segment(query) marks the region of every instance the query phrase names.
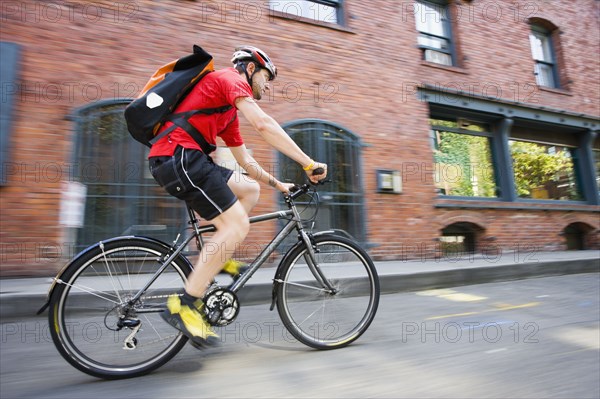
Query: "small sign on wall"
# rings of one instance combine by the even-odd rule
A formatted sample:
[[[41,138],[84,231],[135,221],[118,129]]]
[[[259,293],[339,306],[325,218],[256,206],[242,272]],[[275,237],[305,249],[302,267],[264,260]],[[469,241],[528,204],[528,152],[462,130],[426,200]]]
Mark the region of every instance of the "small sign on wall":
[[[402,193],[402,183],[400,171],[394,170],[377,170],[377,189],[379,193],[387,193],[398,194]]]
[[[80,228],[84,226],[85,205],[87,192],[87,186],[81,183],[73,181],[63,182],[62,187],[63,188],[60,209],[60,224],[65,227]]]

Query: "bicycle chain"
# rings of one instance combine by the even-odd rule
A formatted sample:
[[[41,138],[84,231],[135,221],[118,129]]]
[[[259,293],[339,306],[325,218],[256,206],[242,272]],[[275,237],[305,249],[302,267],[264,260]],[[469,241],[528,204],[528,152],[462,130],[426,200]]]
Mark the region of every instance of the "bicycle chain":
[[[158,299],[167,298],[171,296],[173,294],[166,294],[168,295],[164,295],[148,296],[144,296],[140,298],[140,300],[144,299]],[[181,294],[177,295],[179,296],[183,295]]]

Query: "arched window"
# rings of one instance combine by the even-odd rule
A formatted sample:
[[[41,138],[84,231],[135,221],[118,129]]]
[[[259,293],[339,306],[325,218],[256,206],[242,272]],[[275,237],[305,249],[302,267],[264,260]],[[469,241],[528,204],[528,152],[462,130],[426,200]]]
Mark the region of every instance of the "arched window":
[[[593,227],[585,223],[579,222],[575,222],[577,223],[572,223],[565,227],[562,232],[562,235],[564,235],[566,247],[567,250],[583,250],[587,249],[591,246],[592,234],[594,231]]]
[[[359,137],[341,126],[329,122],[318,120],[300,120],[285,124],[284,128],[294,141],[308,154],[316,160],[328,163],[331,181],[319,188],[321,204],[315,228],[320,230],[333,229],[342,229],[358,240],[364,242],[366,238],[364,207],[364,195],[361,178],[361,150],[362,146]],[[284,181],[298,182],[304,179],[304,171],[293,161],[282,155],[280,159],[280,178]]]
[[[452,256],[475,253],[478,249],[479,243],[484,232],[482,227],[470,222],[457,222],[449,225],[442,229],[442,237],[440,237],[442,255],[447,256],[452,255]]]
[[[185,209],[181,202],[169,196],[154,180],[149,172],[147,159],[148,149],[131,138],[127,130],[123,114],[124,108],[131,100],[101,101],[77,110],[73,116],[75,124],[74,147],[72,162],[73,178],[86,186],[87,192],[85,207],[84,226],[78,229],[76,237],[76,245],[80,250],[95,242],[115,236],[132,234],[150,236],[165,240],[172,240],[181,226],[185,213]]]

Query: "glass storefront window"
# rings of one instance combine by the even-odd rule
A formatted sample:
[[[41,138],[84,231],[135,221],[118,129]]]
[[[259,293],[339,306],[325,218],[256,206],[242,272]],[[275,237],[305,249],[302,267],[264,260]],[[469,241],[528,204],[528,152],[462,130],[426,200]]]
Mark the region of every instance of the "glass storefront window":
[[[431,121],[434,152],[435,171],[434,178],[436,187],[441,195],[469,197],[496,197],[496,182],[492,159],[491,147],[489,137],[470,134],[468,132],[485,132],[485,127],[475,124],[461,124],[459,129],[458,122],[432,119]]]
[[[557,145],[522,141],[510,140],[509,144],[512,156],[514,176],[517,194],[521,198],[559,200],[582,200],[581,190],[577,181],[575,160],[573,156],[573,148]]]

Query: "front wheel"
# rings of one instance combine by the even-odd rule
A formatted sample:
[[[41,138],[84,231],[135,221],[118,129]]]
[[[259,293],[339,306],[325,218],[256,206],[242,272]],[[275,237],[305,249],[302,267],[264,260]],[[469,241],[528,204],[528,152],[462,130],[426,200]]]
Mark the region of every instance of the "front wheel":
[[[379,302],[380,288],[378,276],[372,261],[366,252],[353,241],[346,238],[332,235],[323,235],[314,237],[315,251],[315,268],[309,266],[312,262],[306,245],[295,247],[282,263],[277,283],[277,308],[282,321],[289,332],[297,339],[304,344],[317,349],[333,349],[347,346],[361,336],[367,329],[375,316]],[[323,279],[324,283],[317,280]]]
[[[181,290],[184,286],[190,271],[189,263],[181,256],[174,259],[167,267],[149,286],[138,301],[132,305],[127,303],[149,283],[164,261],[168,248],[162,243],[140,238],[122,238],[107,241],[89,249],[73,262],[60,277],[50,299],[49,318],[51,336],[59,352],[71,365],[84,372],[97,377],[113,379],[137,376],[153,370],[167,362],[185,345],[187,338],[163,321],[160,316],[168,295]]]

